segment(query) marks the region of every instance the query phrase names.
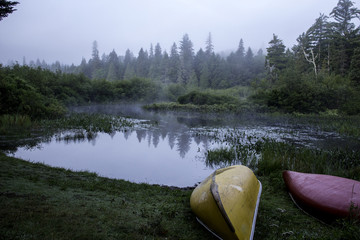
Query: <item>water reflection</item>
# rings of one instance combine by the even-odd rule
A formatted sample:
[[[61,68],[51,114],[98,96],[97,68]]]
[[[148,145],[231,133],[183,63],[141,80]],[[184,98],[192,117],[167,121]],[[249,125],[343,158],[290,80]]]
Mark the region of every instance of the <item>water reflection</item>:
[[[191,186],[201,181],[213,171],[212,168],[204,166],[204,154],[208,149],[203,147],[209,146],[208,142],[209,138],[202,138],[201,142],[196,142],[189,132],[184,132],[174,131],[162,135],[160,129],[151,130],[141,129],[131,131],[118,132],[111,134],[99,133],[91,139],[89,139],[78,133],[74,133],[71,137],[71,132],[61,133],[53,137],[50,142],[42,143],[39,147],[30,149],[23,147],[18,149],[14,155],[17,157],[37,162],[43,162],[52,166],[56,166],[68,168],[75,170],[86,170],[95,172],[103,176],[129,180],[135,182],[144,182],[152,184],[161,184],[178,186],[182,187]]]
[[[216,168],[229,164],[239,163],[254,166],[257,159],[256,153],[245,146],[263,138],[275,139],[277,141],[290,142],[294,144],[322,149],[343,146],[355,149],[359,148],[359,142],[343,137],[333,132],[326,132],[299,122],[291,123],[289,119],[267,118],[261,115],[257,116],[252,115],[236,116],[204,115],[193,113],[159,113],[143,111],[139,106],[117,105],[99,105],[74,108],[74,112],[95,112],[133,117],[139,123],[134,127],[121,132],[101,133],[88,132],[81,130],[59,132],[52,136],[40,136],[36,135],[21,139],[16,146],[8,144],[13,140],[0,139],[0,146],[13,151],[16,156],[24,159],[77,170],[87,170],[96,172],[103,176],[124,179],[136,182],[145,182],[153,184],[160,184],[180,186],[192,186],[205,178]],[[225,148],[235,147],[235,151],[224,161],[205,161],[209,150]],[[215,154],[213,158],[219,158]]]

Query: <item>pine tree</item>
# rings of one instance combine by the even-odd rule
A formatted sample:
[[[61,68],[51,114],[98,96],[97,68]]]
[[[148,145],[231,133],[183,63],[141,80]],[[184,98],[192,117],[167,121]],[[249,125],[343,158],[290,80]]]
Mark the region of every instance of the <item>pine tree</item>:
[[[148,77],[149,69],[149,59],[147,51],[144,51],[143,48],[141,48],[138,55],[136,62],[136,70],[135,68],[136,76],[139,77],[146,78]]]
[[[279,39],[277,35],[273,34],[273,38],[269,43],[270,46],[267,49],[268,54],[267,55],[266,60],[267,60],[270,67],[273,68],[280,70],[284,69],[286,65],[285,50],[285,46],[282,41],[282,40]]]
[[[173,83],[177,83],[179,82],[180,68],[180,56],[178,52],[176,43],[173,43],[170,54],[168,66],[168,77],[170,82]]]
[[[354,3],[352,1],[348,0],[339,0],[338,4],[337,5],[332,11],[329,16],[335,18],[335,22],[333,25],[334,25],[335,29],[339,34],[344,36],[347,35],[355,29],[355,24],[350,21],[355,18],[359,18],[360,16],[360,12],[357,8],[353,7]]]
[[[1,0],[0,3],[0,21],[7,16],[17,10],[13,8],[20,2],[13,1]]]
[[[161,68],[161,79],[160,79],[162,83],[168,84],[170,83],[169,74],[168,76],[169,66],[169,56],[167,52],[165,50],[162,57],[161,65],[160,70]]]
[[[189,38],[188,34],[185,34],[180,42],[180,61],[181,65],[180,72],[180,79],[183,84],[188,84],[191,77],[193,73],[193,61],[194,55],[193,48],[193,44]]]
[[[273,38],[269,43],[270,46],[267,49],[268,55],[267,53],[266,59],[266,63],[270,79],[271,79],[272,83],[274,83],[278,78],[278,73],[285,69],[286,65],[285,45],[283,43],[281,39],[279,39],[277,35],[273,34]]]
[[[106,62],[107,68],[107,74],[106,79],[110,81],[118,80],[120,77],[120,64],[118,56],[115,51],[114,49],[109,55],[107,59],[107,64]]]
[[[334,72],[339,74],[346,75],[350,67],[351,59],[353,54],[353,50],[356,46],[359,46],[359,28],[355,28],[355,24],[350,21],[355,18],[360,18],[360,12],[357,8],[353,7],[353,2],[349,0],[339,0],[338,5],[331,11],[330,16],[336,21],[332,23],[333,28],[332,39],[329,50],[331,68]]]
[[[193,84],[197,87],[201,86],[203,88],[207,88],[208,86],[208,79],[204,79],[205,77],[203,76],[207,75],[207,71],[208,71],[206,64],[207,66],[207,55],[203,50],[201,47],[200,49],[197,53],[194,59],[194,63],[193,65],[196,78],[196,82]]]
[[[162,51],[159,43],[157,43],[155,47],[155,52],[153,56],[151,61],[150,72],[150,78],[154,80],[160,81],[162,76],[162,71],[161,67],[163,55],[162,56]]]
[[[90,70],[91,74],[91,78],[95,79],[96,78],[98,79],[102,77],[101,70],[102,66],[101,61],[99,56],[98,45],[97,41],[95,40],[92,45],[92,57],[89,61]]]
[[[206,54],[210,56],[214,51],[214,47],[212,41],[212,36],[210,32],[206,41],[206,46],[205,50]]]
[[[124,73],[122,77],[122,79],[130,79],[134,77],[135,77],[135,66],[136,62],[132,52],[128,49],[127,49],[125,54],[124,61]]]
[[[236,53],[237,58],[238,56],[238,61],[242,61],[242,60],[244,57],[245,53],[245,49],[243,39],[240,39],[239,45],[237,50]]]

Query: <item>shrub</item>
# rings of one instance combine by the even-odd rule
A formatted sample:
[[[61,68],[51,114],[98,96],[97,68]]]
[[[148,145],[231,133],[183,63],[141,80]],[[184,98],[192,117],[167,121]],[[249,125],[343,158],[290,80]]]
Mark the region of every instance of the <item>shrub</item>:
[[[205,105],[229,104],[234,104],[238,103],[237,99],[233,97],[224,95],[218,95],[196,91],[193,91],[189,93],[178,98],[178,103],[183,104]]]

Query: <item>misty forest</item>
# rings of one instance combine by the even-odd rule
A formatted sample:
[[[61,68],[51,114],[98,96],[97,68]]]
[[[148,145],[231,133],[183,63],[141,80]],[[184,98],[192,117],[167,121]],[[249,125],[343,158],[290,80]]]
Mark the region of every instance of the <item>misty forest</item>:
[[[197,222],[189,201],[192,193],[201,182],[220,168],[236,165],[248,166],[263,186],[258,210],[254,239],[360,239],[360,206],[351,205],[349,216],[324,223],[300,210],[290,197],[283,178],[283,170],[330,175],[360,181],[360,25],[360,11],[351,0],[339,0],[330,13],[319,15],[304,33],[300,31],[294,46],[285,46],[282,37],[275,33],[264,41],[268,43],[266,49],[253,49],[252,44],[238,38],[238,46],[228,46],[233,51],[217,53],[213,39],[222,37],[206,33],[202,48],[195,50],[191,37],[186,33],[169,47],[154,43],[137,51],[100,53],[101,43],[90,38],[89,59],[82,58],[80,65],[70,65],[23,58],[21,63],[9,60],[8,64],[0,65],[0,239],[215,239]],[[11,15],[18,2],[0,0],[0,22]],[[360,188],[353,184],[351,193],[355,200]],[[242,187],[231,185],[242,193]]]
[[[63,65],[58,62],[50,64],[39,60],[27,62],[24,58],[22,65],[1,66],[1,108],[0,114],[25,114],[38,117],[62,114],[65,106],[91,103],[123,101],[157,102],[162,101],[177,101],[179,97],[189,93],[210,94],[209,100],[216,95],[227,95],[233,98],[231,103],[244,101],[254,109],[261,111],[277,111],[289,113],[316,113],[330,111],[335,111],[340,114],[354,115],[360,113],[360,39],[359,27],[351,21],[359,17],[359,10],[354,7],[350,1],[340,1],[329,15],[321,14],[307,31],[299,35],[296,45],[290,49],[284,46],[280,36],[275,35],[269,40],[267,49],[254,51],[240,39],[236,50],[227,55],[215,54],[211,32],[204,41],[205,46],[195,52],[190,37],[186,33],[178,44],[174,42],[169,53],[163,50],[159,43],[147,50],[142,47],[136,55],[129,50],[124,55],[118,55],[114,50],[108,54],[99,54],[97,41],[93,42],[91,60],[82,59],[80,66]],[[193,104],[207,104],[207,102],[197,102],[193,96]]]

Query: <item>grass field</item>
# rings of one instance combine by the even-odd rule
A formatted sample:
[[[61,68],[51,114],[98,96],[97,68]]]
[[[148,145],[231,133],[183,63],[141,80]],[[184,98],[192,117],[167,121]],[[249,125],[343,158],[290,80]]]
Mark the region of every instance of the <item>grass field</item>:
[[[37,163],[32,163],[0,154],[0,239],[215,239],[196,220],[190,208],[189,201],[192,189],[180,189],[142,184],[136,184],[121,180],[117,180],[100,177],[94,173],[84,172],[75,172],[59,168],[53,168]],[[276,171],[273,175],[259,177],[263,187],[254,239],[360,239],[360,224],[352,219],[342,220],[331,225],[324,224],[304,213],[295,206],[288,196],[280,174]]]

